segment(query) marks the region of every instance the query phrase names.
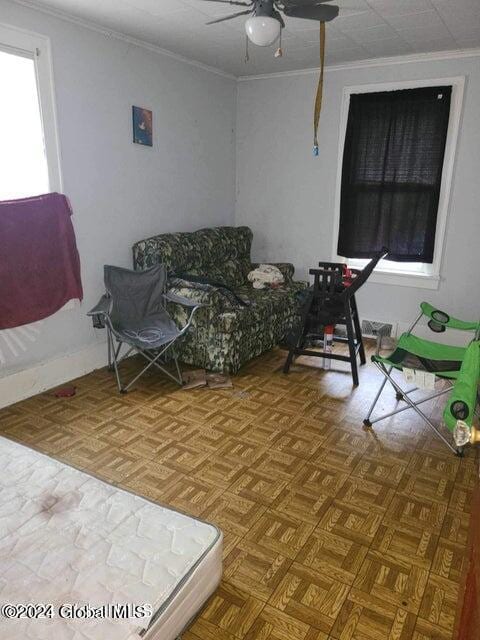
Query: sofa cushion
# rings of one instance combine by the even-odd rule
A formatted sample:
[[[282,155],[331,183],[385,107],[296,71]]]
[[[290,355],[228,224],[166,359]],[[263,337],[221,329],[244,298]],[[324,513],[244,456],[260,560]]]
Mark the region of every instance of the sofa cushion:
[[[164,263],[170,275],[184,275],[188,274],[206,277],[213,281],[222,283],[233,288],[241,286],[247,281],[247,276],[251,268],[250,254],[252,238],[252,231],[247,227],[216,227],[218,228],[203,229],[193,232],[185,232],[159,235],[136,243],[133,248],[135,269],[144,269],[159,263]]]
[[[253,327],[257,325],[265,326],[276,321],[282,321],[298,313],[299,299],[298,295],[305,287],[304,282],[293,282],[275,289],[255,289],[249,284],[236,289],[236,293],[245,299],[250,301],[250,306],[234,309],[226,309],[218,319],[219,324],[218,329],[223,332],[230,333],[243,328]]]

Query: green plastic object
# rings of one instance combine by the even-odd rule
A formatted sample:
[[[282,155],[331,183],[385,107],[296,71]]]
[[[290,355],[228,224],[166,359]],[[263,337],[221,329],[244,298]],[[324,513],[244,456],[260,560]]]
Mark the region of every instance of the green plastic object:
[[[480,340],[473,340],[466,349],[461,368],[458,376],[448,400],[443,415],[445,423],[452,432],[456,425],[457,419],[461,419],[471,428],[477,401],[478,386],[480,378]]]

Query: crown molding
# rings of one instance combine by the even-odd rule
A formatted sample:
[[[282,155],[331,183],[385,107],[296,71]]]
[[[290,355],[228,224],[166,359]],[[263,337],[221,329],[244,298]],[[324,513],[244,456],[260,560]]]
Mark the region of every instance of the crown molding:
[[[168,57],[183,63],[237,82],[302,75],[318,74],[319,67],[306,68],[288,71],[283,71],[252,75],[237,76],[220,69],[186,57],[145,41],[102,26],[98,24],[72,15],[66,12],[48,7],[34,0],[9,0],[12,2],[99,33],[107,37],[113,38],[127,43]],[[331,72],[354,69],[372,68],[390,65],[394,65],[476,57],[480,57],[480,48],[463,49],[413,54],[379,58],[371,58],[334,65],[326,65],[325,72]]]
[[[332,72],[346,70],[378,67],[390,65],[396,65],[455,59],[460,59],[480,56],[480,48],[472,48],[470,49],[463,49],[414,54],[380,58],[374,58],[348,62],[335,65],[329,65],[325,66],[325,72]],[[303,69],[254,75],[246,75],[237,77],[237,82],[302,75],[318,74],[319,67]]]
[[[116,39],[141,48],[146,49],[155,53],[166,56],[175,60],[231,80],[238,80],[236,76],[220,69],[183,56],[143,40],[135,38],[119,32],[59,10],[50,8],[33,0],[9,0],[14,3],[71,23],[101,34],[107,37]]]

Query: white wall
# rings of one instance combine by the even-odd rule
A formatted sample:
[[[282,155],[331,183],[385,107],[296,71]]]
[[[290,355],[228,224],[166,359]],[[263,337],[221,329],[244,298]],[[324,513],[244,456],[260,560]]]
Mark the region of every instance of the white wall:
[[[104,263],[131,266],[131,246],[135,241],[159,233],[234,223],[235,129],[235,81],[157,53],[4,0],[0,0],[0,22],[40,33],[51,38],[64,186],[74,209],[74,223],[81,262],[85,298],[81,308],[59,313],[43,322],[37,340],[31,344],[23,340],[28,349],[14,358],[0,333],[0,348],[8,362],[0,367],[0,378],[58,357],[77,352],[103,339],[102,335],[96,336],[85,314],[102,292],[102,268]],[[150,149],[131,143],[131,105],[138,105],[154,110],[154,147]],[[33,391],[45,386],[49,381],[30,379]],[[37,371],[33,378],[43,375]],[[81,367],[88,368],[87,360]]]
[[[419,301],[426,299],[456,315],[477,319],[480,314],[478,283],[480,263],[480,58],[476,57],[327,71],[324,91],[324,104],[319,131],[320,155],[316,160],[312,155],[313,106],[317,80],[316,73],[246,80],[239,83],[237,103],[237,190],[236,223],[250,225],[254,231],[254,257],[259,260],[294,262],[298,276],[305,277],[308,269],[320,260],[331,260],[331,255],[342,91],[345,86],[380,82],[466,75],[466,86],[455,173],[451,196],[451,207],[445,242],[445,251],[439,289],[435,291],[399,286],[367,283],[359,294],[360,313],[365,317],[409,323],[417,313]]]

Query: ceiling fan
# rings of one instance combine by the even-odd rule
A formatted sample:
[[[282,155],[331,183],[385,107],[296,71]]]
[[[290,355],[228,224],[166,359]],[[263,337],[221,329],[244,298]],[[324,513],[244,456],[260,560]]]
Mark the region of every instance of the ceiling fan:
[[[203,0],[233,5],[247,8],[241,11],[207,22],[207,24],[214,24],[245,15],[250,15],[245,24],[246,32],[249,40],[259,46],[268,46],[272,44],[278,39],[285,24],[282,13],[287,17],[326,22],[330,21],[337,17],[339,10],[338,6],[327,4],[330,0],[253,0],[246,2],[239,0]]]

